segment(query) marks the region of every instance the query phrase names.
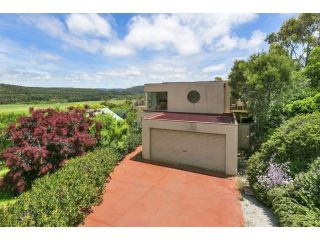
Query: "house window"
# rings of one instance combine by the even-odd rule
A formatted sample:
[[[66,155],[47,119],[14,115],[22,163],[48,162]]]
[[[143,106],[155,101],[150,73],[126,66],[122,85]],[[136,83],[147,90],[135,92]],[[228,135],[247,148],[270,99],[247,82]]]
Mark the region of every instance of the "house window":
[[[193,103],[197,103],[200,99],[200,93],[194,90],[193,90],[189,92],[187,96],[189,102]]]
[[[167,111],[167,92],[147,92],[147,108],[148,110],[157,111]]]

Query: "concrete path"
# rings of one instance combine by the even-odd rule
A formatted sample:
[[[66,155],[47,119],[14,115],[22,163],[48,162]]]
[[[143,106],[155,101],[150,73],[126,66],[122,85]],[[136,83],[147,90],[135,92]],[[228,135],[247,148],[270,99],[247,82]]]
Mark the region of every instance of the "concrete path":
[[[102,204],[93,208],[93,212],[87,216],[84,226],[165,226],[244,226],[244,222],[235,178],[220,178],[144,163],[132,160],[134,156],[141,152],[141,147],[139,147],[132,153],[127,155],[111,175],[111,181],[107,184]]]

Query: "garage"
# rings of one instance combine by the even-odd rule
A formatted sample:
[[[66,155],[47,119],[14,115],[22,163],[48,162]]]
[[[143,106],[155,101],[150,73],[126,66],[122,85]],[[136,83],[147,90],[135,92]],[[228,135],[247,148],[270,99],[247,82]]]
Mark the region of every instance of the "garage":
[[[197,170],[201,169],[215,173],[223,173],[227,175],[237,175],[238,124],[233,114],[199,114],[183,113],[159,112],[154,114],[144,117],[142,121],[142,157],[147,162],[165,164],[169,166],[175,166],[189,170]]]
[[[222,134],[215,134],[203,133],[188,131],[181,131],[162,129],[152,128],[150,133],[151,149],[151,160],[155,160],[161,162],[168,163],[180,166],[189,166],[217,172],[225,172],[225,167],[226,159],[225,161],[226,149],[226,137]]]

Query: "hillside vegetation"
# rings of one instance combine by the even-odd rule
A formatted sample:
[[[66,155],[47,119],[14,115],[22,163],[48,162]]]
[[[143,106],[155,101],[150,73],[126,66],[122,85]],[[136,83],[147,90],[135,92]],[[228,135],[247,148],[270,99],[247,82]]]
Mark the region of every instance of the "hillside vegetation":
[[[51,88],[31,87],[27,87],[4,84],[0,84],[0,104],[23,103],[55,102],[68,102],[91,101],[95,101],[106,100],[112,98],[130,98],[130,95],[138,94],[143,93],[143,87],[139,86],[126,89],[99,89],[77,88]]]

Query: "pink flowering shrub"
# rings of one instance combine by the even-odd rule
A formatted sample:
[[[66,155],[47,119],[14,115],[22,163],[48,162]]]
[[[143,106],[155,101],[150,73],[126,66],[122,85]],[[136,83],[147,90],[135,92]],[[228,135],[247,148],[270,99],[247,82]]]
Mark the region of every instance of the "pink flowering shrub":
[[[49,109],[34,110],[30,109],[31,115],[22,117],[17,121],[19,123],[9,126],[8,133],[13,142],[13,147],[8,148],[2,155],[5,160],[6,165],[10,170],[3,180],[0,186],[5,187],[9,187],[13,192],[20,193],[24,191],[29,183],[36,178],[50,172],[52,172],[63,166],[66,160],[72,157],[81,155],[93,148],[96,143],[99,136],[99,132],[101,125],[95,122],[90,118],[86,116],[86,109],[70,108],[68,112],[61,112],[49,108]]]

